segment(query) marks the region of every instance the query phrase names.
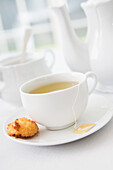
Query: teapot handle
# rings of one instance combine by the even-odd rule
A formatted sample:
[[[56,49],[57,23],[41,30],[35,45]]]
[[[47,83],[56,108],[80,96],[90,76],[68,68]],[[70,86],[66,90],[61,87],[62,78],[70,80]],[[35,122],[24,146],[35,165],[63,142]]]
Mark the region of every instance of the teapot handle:
[[[49,57],[51,54],[51,60],[49,65],[48,63],[49,68],[53,69],[51,68],[54,66],[55,62],[55,55],[53,51],[49,49],[46,49],[45,52],[45,56],[47,59],[48,61],[48,54],[50,54]]]
[[[90,89],[88,93],[90,95],[95,89],[98,81],[97,78],[96,74],[93,72],[88,72],[85,74],[87,79],[90,77],[92,77],[94,80],[94,84],[93,85]]]

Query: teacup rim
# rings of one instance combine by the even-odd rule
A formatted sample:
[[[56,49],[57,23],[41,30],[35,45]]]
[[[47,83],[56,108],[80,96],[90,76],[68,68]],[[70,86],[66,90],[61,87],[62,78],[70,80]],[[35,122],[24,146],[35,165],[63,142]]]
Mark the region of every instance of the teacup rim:
[[[24,66],[30,63],[34,63],[33,62],[42,60],[44,58],[43,54],[40,58],[33,57],[29,55],[34,55],[37,53],[35,52],[33,53],[26,53],[25,56],[26,54],[25,60],[28,56],[28,61],[24,63],[20,63],[12,65],[0,65],[0,68],[12,68]],[[20,52],[19,54],[15,54],[15,55],[11,57],[7,57],[0,60],[0,64],[4,61],[8,59],[11,60],[9,59],[14,59],[15,61],[19,60],[21,55],[22,55]],[[30,62],[29,60],[30,58]]]
[[[57,93],[61,93],[65,91],[69,91],[71,89],[75,88],[75,86],[77,87],[81,85],[84,81],[86,78],[85,74],[84,74],[80,72],[63,72],[61,73],[57,73],[44,75],[34,78],[24,83],[20,86],[20,90],[19,88],[21,94],[23,94],[33,96],[40,96],[51,95]],[[24,88],[24,86],[25,86],[32,82],[37,80],[38,79],[44,78],[45,77],[49,77],[57,75],[61,75],[62,74],[80,74],[85,77],[78,83],[78,84],[71,87],[64,89],[50,92],[46,93],[36,94],[31,94],[23,91],[22,88]]]

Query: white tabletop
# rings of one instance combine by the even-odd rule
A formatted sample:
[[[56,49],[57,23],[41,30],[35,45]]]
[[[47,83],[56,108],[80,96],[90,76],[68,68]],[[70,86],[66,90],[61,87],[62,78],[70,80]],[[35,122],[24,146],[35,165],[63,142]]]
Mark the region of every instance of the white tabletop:
[[[90,136],[85,138],[78,141],[63,145],[48,147],[42,147],[30,146],[17,143],[9,139],[4,135],[3,128],[4,121],[8,119],[7,118],[11,116],[14,110],[14,107],[0,99],[0,170],[32,170],[30,169],[37,170],[51,170],[49,169],[56,170],[60,169],[63,170],[68,170],[66,169],[75,170],[113,170],[113,119],[103,128],[97,132]],[[67,71],[69,70],[66,65],[62,57],[58,54],[57,53],[57,57],[55,67],[53,68],[53,72]],[[113,94],[102,94],[109,98],[113,101]]]

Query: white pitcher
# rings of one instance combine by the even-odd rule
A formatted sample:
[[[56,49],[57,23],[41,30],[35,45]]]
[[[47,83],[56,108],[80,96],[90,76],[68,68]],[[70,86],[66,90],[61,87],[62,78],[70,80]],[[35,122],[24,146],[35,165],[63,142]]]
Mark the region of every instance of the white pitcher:
[[[99,86],[98,88],[102,90],[100,91],[113,92],[113,0],[107,0],[99,3],[99,2],[95,4],[97,12],[99,23],[99,30],[97,36],[97,38],[95,39],[93,47],[91,51],[90,50],[91,65],[92,71],[93,69],[98,76],[99,80]]]
[[[19,56],[10,57],[2,60],[1,62],[0,60],[0,71],[1,75],[0,86],[1,86],[0,95],[4,100],[13,104],[17,106],[20,106],[21,104],[20,94],[19,89],[20,85],[29,80],[36,77],[47,74],[51,73],[52,70],[51,70],[54,64],[55,60],[54,54],[51,50],[47,50],[45,55],[41,56],[37,55],[39,54],[30,54],[26,56],[25,61],[24,63],[21,63],[21,57]],[[51,54],[52,58],[51,62],[48,66],[47,62],[47,58],[46,54],[49,52]]]

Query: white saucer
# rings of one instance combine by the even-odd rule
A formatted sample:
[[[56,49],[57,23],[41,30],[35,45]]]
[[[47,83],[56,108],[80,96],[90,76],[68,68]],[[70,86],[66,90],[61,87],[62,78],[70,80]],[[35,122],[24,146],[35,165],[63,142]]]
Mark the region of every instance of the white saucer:
[[[109,86],[102,84],[98,83],[96,89],[98,91],[104,93],[113,93],[113,85]]]
[[[77,124],[78,125],[85,123],[96,123],[96,127],[95,125],[93,128],[86,132],[82,134],[73,133],[73,130],[76,128],[73,126],[69,127],[69,128],[57,131],[50,131],[45,128],[46,127],[40,126],[39,127],[40,131],[38,135],[39,136],[34,136],[33,138],[25,139],[21,139],[13,137],[8,136],[7,131],[7,124],[13,121],[17,118],[22,117],[28,117],[27,115],[23,113],[21,114],[18,113],[6,121],[4,125],[4,129],[6,136],[13,140],[13,141],[28,145],[43,146],[47,146],[58,145],[67,143],[75,141],[85,137],[95,132],[100,129],[110,121],[113,115],[113,103],[106,98],[100,95],[92,94],[89,98],[89,100],[87,108],[85,112],[78,121]]]

